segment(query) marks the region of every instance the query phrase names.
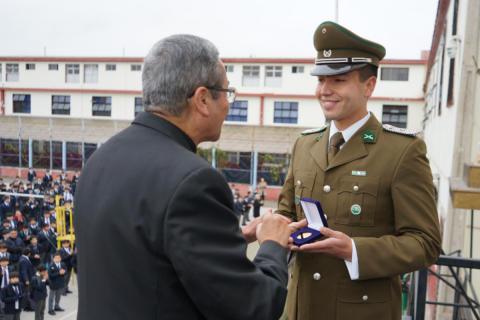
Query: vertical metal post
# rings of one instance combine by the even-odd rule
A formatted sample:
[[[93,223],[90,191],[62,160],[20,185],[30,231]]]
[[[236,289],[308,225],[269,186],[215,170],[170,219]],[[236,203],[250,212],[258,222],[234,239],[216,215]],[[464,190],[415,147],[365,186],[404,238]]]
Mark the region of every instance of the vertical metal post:
[[[425,318],[426,302],[427,288],[428,272],[428,268],[426,268],[419,271],[418,272],[417,294],[416,301],[415,316],[414,320],[424,320]]]
[[[213,168],[217,169],[216,168],[216,148],[213,147],[212,150],[212,164]]]
[[[338,23],[338,10],[339,12],[338,8],[338,4],[339,0],[336,0],[335,9],[335,22]]]
[[[84,167],[85,163],[85,122],[83,118],[82,120],[82,168]]]
[[[53,170],[53,148],[52,131],[52,118],[48,119],[50,120],[50,170]]]
[[[258,162],[258,151],[256,150],[254,151],[253,162],[253,176],[252,185],[253,191],[256,189],[257,185],[257,180]]]
[[[18,117],[19,123],[19,149],[18,147],[19,153],[19,162],[18,175],[21,176],[22,158],[22,135],[21,133],[22,129],[21,118],[20,116]]]
[[[471,210],[471,223],[470,240],[470,258],[474,257],[473,256],[473,240],[474,222],[474,210]],[[470,283],[472,280],[472,268],[470,268]]]
[[[33,142],[32,138],[29,138],[28,143],[29,151],[28,149],[29,155],[28,153],[29,157],[28,159],[29,164],[29,168],[33,168]]]
[[[66,157],[67,153],[66,141],[64,141],[66,140],[62,141],[62,169],[65,170],[67,169],[67,161]]]

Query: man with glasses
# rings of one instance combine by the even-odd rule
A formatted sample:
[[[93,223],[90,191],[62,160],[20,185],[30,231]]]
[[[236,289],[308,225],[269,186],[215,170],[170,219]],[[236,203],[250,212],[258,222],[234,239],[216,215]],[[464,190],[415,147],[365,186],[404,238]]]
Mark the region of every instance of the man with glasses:
[[[207,40],[192,35],[176,35],[164,39],[155,44],[145,59],[142,77],[144,112],[138,114],[131,126],[109,140],[89,160],[82,172],[82,182],[76,190],[76,236],[79,259],[79,305],[78,319],[123,319],[138,318],[139,311],[142,319],[280,319],[286,298],[287,272],[285,251],[291,231],[286,218],[268,213],[240,229],[235,215],[232,194],[224,177],[209,164],[195,154],[197,146],[204,141],[215,141],[219,139],[223,122],[236,95],[236,90],[229,87],[225,69],[218,56],[218,50]],[[260,244],[259,252],[253,262],[246,257],[247,243],[258,240]],[[113,182],[115,190],[110,188]]]

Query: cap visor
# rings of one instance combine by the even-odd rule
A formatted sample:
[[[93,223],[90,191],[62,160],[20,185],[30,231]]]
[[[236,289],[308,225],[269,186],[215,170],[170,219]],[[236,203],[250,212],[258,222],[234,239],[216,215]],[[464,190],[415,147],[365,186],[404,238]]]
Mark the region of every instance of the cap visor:
[[[359,69],[367,65],[366,63],[358,64],[340,64],[336,63],[338,64],[328,64],[316,65],[316,67],[309,73],[313,76],[324,76],[344,74],[349,72],[355,70]]]

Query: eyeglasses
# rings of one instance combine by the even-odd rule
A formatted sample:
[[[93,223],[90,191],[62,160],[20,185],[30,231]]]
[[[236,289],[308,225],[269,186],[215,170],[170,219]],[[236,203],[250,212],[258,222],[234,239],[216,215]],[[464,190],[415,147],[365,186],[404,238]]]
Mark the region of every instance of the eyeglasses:
[[[210,90],[213,90],[227,92],[227,99],[229,103],[233,103],[235,101],[237,93],[237,89],[232,87],[226,88],[228,89],[216,87],[208,87],[206,86],[204,87]],[[193,92],[187,96],[187,99],[193,97],[193,96],[195,93],[195,91]]]

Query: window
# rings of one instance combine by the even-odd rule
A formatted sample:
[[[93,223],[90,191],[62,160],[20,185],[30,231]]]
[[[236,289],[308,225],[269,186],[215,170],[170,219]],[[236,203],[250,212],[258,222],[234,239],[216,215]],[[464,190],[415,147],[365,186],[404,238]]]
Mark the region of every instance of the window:
[[[30,114],[31,112],[31,96],[29,95],[14,94],[13,97],[13,112],[16,113],[25,113]]]
[[[114,64],[107,64],[106,67],[106,71],[116,71],[116,65]]]
[[[292,73],[304,73],[304,66],[292,66]]]
[[[454,84],[455,64],[455,59],[451,59],[450,62],[449,79],[447,97],[447,107],[450,107],[452,104],[453,106],[453,94]]]
[[[234,101],[236,102],[230,104],[230,109],[228,114],[226,118],[226,121],[236,121],[247,122],[248,106],[248,101]]]
[[[79,64],[67,64],[66,67],[66,82],[69,83],[79,83]]]
[[[131,71],[141,71],[141,65],[131,65]]]
[[[274,105],[274,123],[292,123],[296,124],[297,123],[298,115],[298,103],[296,102],[275,102]]]
[[[52,96],[52,115],[70,115],[70,96],[54,96],[56,95]]]
[[[58,71],[58,64],[49,64],[48,66],[48,70],[53,71]]]
[[[9,82],[18,82],[19,80],[19,64],[6,64],[6,81]]]
[[[394,81],[408,81],[409,68],[381,68],[381,80]]]
[[[386,105],[384,105],[383,108],[382,123],[392,125],[401,128],[406,128],[407,124],[407,116],[408,106]]]
[[[92,116],[111,116],[111,97],[93,97],[92,102]]]
[[[230,72],[234,72],[234,66],[228,65],[225,66],[226,72],[232,73]]]
[[[87,83],[98,83],[98,65],[88,64],[86,64],[85,67],[84,78],[85,76],[84,82]]]
[[[135,116],[137,116],[140,112],[144,111],[143,107],[142,98],[135,98]]]
[[[260,67],[258,66],[243,66],[243,80],[242,85],[245,86],[259,86],[259,71]]]
[[[266,71],[265,86],[268,87],[281,87],[282,83],[282,67],[280,66],[268,66],[266,67]]]
[[[26,70],[35,70],[35,64],[26,64]]]

